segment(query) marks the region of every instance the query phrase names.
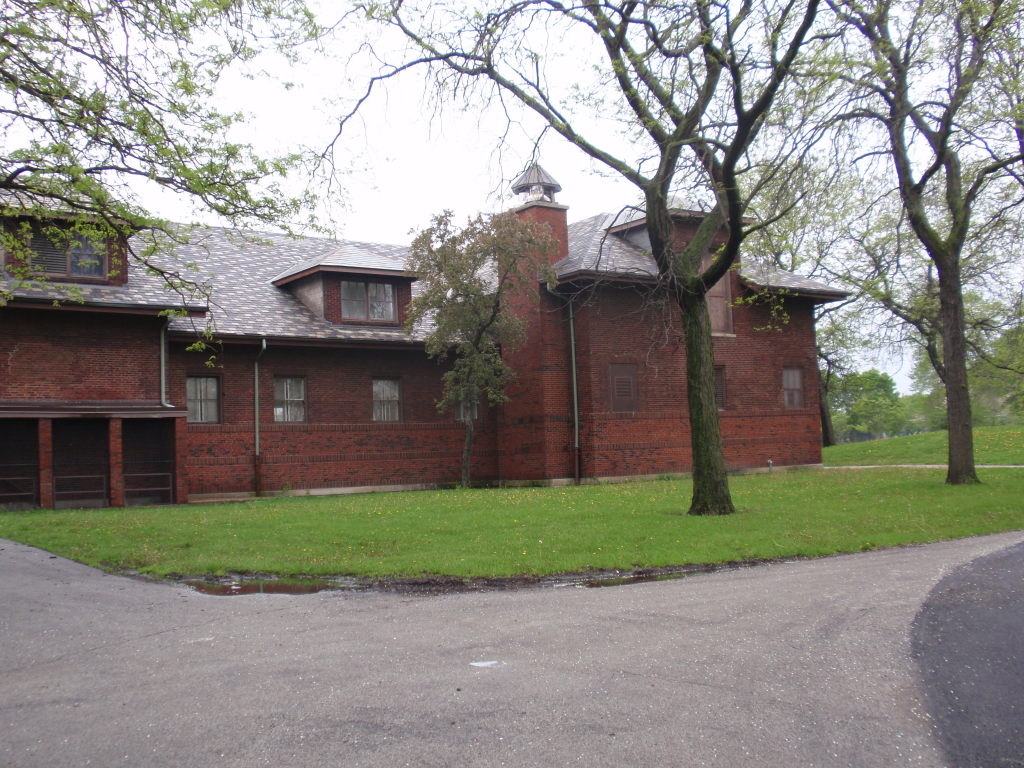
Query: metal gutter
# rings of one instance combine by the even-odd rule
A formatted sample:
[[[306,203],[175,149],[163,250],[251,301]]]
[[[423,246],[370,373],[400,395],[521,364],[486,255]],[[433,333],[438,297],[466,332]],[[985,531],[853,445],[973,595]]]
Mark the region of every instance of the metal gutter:
[[[261,485],[261,438],[259,369],[260,360],[267,348],[267,342],[265,336],[261,340],[260,348],[254,360],[254,495],[260,495]]]
[[[171,407],[171,405],[167,400],[167,332],[171,318],[167,317],[160,330],[159,347],[160,345],[159,356],[160,396],[160,402],[163,407]]]
[[[579,413],[577,371],[574,311],[574,301],[571,296],[568,303],[569,315],[571,382],[573,411],[574,441],[574,484],[580,484],[581,478],[580,418]]]

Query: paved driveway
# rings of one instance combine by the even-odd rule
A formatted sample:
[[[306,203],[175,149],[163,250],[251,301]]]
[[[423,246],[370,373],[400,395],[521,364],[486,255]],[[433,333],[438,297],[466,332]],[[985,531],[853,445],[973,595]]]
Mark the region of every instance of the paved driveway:
[[[478,766],[940,766],[946,762],[924,706],[924,691],[911,655],[911,624],[931,589],[957,566],[1024,540],[1016,533],[918,547],[751,568],[672,581],[601,589],[570,588],[424,597],[334,593],[299,596],[210,597],[183,588],[109,576],[8,541],[0,545],[0,767],[30,766]]]

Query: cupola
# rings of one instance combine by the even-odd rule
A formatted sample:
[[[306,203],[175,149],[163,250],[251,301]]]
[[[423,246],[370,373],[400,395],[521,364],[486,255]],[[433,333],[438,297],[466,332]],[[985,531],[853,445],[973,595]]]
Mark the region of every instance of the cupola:
[[[523,202],[545,202],[554,203],[556,193],[561,191],[561,187],[556,180],[541,167],[538,163],[534,162],[512,183],[512,192],[523,196]]]

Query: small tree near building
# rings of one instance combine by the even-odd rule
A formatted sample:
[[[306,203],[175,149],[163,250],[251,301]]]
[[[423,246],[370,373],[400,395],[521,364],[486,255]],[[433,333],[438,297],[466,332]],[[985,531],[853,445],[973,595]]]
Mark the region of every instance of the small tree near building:
[[[408,328],[423,325],[429,328],[425,343],[427,355],[441,359],[453,354],[452,368],[444,375],[442,395],[437,405],[440,412],[452,409],[465,426],[465,439],[461,463],[461,483],[467,487],[471,481],[471,463],[475,434],[474,419],[483,400],[492,405],[506,401],[505,386],[515,374],[502,357],[502,350],[514,350],[525,336],[524,320],[511,311],[505,298],[538,280],[554,241],[547,228],[506,213],[477,217],[460,230],[453,225],[451,210],[434,217],[431,225],[413,240],[408,269],[420,278],[409,309]]]

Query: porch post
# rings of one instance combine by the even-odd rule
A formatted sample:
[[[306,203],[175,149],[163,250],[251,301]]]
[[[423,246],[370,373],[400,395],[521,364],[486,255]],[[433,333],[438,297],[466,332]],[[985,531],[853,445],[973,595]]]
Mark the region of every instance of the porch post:
[[[172,418],[174,426],[174,454],[175,460],[174,473],[175,483],[173,503],[183,504],[188,502],[189,490],[187,471],[187,451],[186,447],[187,437],[187,423],[185,418]]]
[[[53,438],[52,419],[42,417],[38,422],[38,481],[39,487],[38,494],[40,507],[52,509],[55,505],[53,477]]]
[[[121,507],[125,506],[124,482],[122,418],[113,417],[108,420],[109,492],[109,505],[113,507]]]

